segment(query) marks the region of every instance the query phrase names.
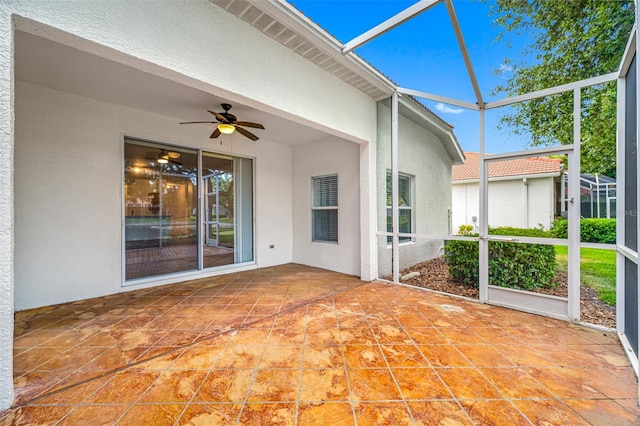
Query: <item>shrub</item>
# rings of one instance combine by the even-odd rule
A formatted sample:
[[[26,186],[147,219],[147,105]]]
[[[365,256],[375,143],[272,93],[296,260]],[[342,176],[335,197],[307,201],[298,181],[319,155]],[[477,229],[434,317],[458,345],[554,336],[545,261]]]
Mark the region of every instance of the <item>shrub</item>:
[[[555,250],[553,246],[548,245],[493,241],[489,241],[489,284],[504,287],[531,290],[542,287],[553,287],[556,270]],[[446,257],[451,277],[459,279],[468,284],[478,287],[479,275],[478,243],[467,241],[449,241],[446,245]],[[549,233],[540,229],[528,229],[505,227],[489,229],[492,235],[503,235],[541,237],[550,237]]]
[[[612,244],[616,244],[616,219],[596,218],[583,218],[580,222],[580,238],[581,242],[586,242]],[[554,221],[551,231],[553,237],[566,239],[568,236],[568,220],[560,218]]]

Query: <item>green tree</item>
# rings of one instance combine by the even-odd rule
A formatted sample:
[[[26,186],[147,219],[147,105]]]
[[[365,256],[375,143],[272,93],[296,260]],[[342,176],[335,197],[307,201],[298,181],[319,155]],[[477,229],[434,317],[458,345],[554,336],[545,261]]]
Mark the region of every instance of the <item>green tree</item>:
[[[552,0],[546,1],[524,0],[496,0],[490,10],[495,24],[502,28],[499,38],[509,45],[510,37],[519,37],[527,33],[533,40],[519,59],[508,58],[505,62],[513,72],[504,85],[497,87],[494,92],[514,96],[613,72],[618,69],[634,20],[633,0]],[[598,173],[616,176],[616,83],[608,83],[582,90],[581,136],[582,140],[582,173]],[[573,139],[573,97],[572,92],[529,101],[512,106],[501,116],[499,128],[508,129],[518,135],[530,135],[532,146],[571,144]],[[502,67],[496,73],[502,73],[506,67]]]

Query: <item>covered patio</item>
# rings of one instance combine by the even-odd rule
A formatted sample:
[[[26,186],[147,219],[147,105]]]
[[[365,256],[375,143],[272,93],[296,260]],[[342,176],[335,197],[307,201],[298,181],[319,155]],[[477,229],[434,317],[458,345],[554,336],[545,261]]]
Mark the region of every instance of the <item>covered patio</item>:
[[[637,379],[616,334],[543,317],[404,286],[378,282],[365,283],[355,277],[293,263],[20,312],[16,314],[14,356],[16,407],[0,415],[0,424],[251,424],[573,424],[638,424]]]

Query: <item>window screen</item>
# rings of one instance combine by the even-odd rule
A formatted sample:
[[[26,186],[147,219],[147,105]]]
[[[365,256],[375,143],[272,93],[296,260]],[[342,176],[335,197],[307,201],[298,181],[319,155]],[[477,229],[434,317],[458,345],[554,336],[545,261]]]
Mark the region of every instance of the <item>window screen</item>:
[[[399,216],[399,233],[413,233],[413,213],[412,211],[413,207],[412,192],[413,179],[411,175],[399,174],[398,179]],[[387,232],[392,232],[392,195],[391,172],[388,170],[386,183],[387,197]],[[403,242],[411,241],[412,237],[400,237],[398,241]],[[391,243],[392,239],[388,237],[386,242]]]
[[[326,175],[328,176],[312,177],[312,241],[338,242],[338,175]]]

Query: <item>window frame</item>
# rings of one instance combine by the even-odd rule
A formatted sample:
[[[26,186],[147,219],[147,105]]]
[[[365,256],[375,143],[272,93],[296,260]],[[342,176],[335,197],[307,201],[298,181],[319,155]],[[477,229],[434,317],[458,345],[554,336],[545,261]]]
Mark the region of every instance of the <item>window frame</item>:
[[[338,173],[330,173],[311,177],[311,242],[337,244],[339,243],[339,178]],[[335,211],[335,240],[331,239],[326,239],[316,235],[315,218],[315,211]],[[328,178],[335,178],[335,195],[336,205],[332,206],[316,206],[316,181]]]
[[[409,232],[401,232],[404,233],[415,233],[415,176],[407,173],[398,172],[398,185],[400,190],[400,181],[403,179],[407,179],[409,205],[399,205],[398,207],[400,215],[403,210],[410,212],[409,227]],[[415,242],[415,237],[399,237],[399,244],[409,244]],[[387,170],[386,176],[387,194],[390,192],[391,178],[391,170]],[[387,204],[385,207],[386,216],[390,217],[392,213],[391,210],[393,206]],[[390,247],[392,236],[387,236],[387,243]],[[387,232],[393,232],[391,227],[387,225]],[[387,200],[390,198],[387,195]]]

